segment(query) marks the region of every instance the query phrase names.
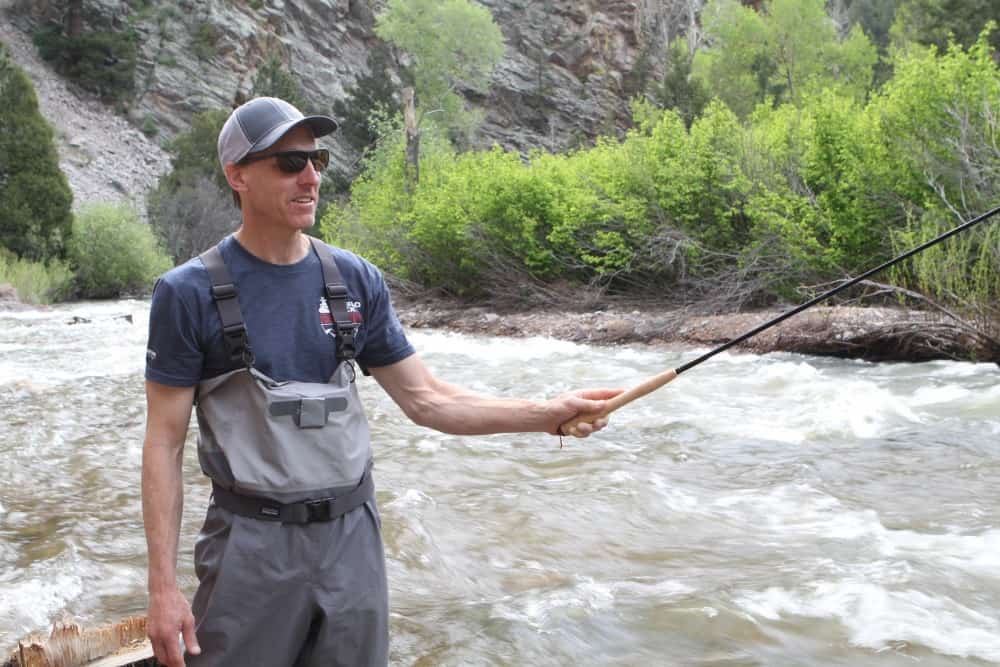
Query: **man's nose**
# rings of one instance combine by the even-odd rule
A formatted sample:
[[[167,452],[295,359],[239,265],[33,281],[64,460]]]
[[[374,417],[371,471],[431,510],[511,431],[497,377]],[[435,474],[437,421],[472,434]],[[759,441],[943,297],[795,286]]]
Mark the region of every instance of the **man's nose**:
[[[299,174],[299,182],[303,184],[317,184],[321,179],[321,175],[315,168],[311,160],[307,160],[306,166],[304,168]]]

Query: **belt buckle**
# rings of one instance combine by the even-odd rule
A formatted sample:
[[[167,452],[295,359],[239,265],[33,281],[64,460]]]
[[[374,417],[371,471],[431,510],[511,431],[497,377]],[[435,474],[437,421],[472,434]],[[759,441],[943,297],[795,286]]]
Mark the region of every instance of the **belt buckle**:
[[[334,498],[325,498],[321,499],[311,500],[304,502],[308,522],[321,521],[329,521],[332,517],[332,511]]]

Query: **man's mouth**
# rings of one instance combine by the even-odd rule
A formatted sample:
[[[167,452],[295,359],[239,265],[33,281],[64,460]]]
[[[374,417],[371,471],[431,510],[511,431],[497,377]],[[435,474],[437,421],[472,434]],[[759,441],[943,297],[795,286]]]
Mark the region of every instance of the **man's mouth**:
[[[310,204],[315,201],[313,197],[305,196],[301,197],[297,197],[291,200],[295,203],[306,204]]]

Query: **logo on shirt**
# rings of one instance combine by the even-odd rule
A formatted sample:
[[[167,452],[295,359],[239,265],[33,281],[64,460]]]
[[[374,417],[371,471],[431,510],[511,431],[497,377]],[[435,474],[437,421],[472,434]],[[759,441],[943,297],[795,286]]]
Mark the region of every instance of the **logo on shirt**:
[[[325,333],[335,339],[336,333],[333,316],[329,309],[326,299],[321,296],[318,311],[320,323]],[[351,322],[359,325],[363,323],[363,317],[361,311],[361,302],[348,300],[346,303],[346,309]]]

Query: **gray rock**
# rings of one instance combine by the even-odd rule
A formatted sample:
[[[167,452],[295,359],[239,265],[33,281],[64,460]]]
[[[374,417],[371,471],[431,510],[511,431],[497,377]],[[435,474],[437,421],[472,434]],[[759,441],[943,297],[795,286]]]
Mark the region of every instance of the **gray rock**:
[[[385,3],[373,0],[271,0],[255,11],[246,3],[174,0],[155,3],[156,9],[140,15],[115,0],[94,0],[87,9],[113,22],[131,21],[140,36],[140,59],[136,79],[139,92],[128,113],[135,123],[152,116],[164,139],[186,129],[194,112],[230,105],[249,92],[258,67],[271,53],[283,56],[303,83],[305,95],[315,109],[327,111],[366,70],[368,52],[375,41],[374,22]],[[652,75],[662,74],[667,34],[677,29],[676,3],[641,0],[481,0],[503,31],[507,52],[495,72],[488,95],[462,90],[471,105],[484,111],[485,121],[475,140],[479,146],[499,145],[523,152],[540,147],[556,151],[575,147],[602,133],[621,133],[629,124],[629,77],[640,63],[646,62]],[[357,158],[344,146],[335,146],[334,160],[343,171]],[[34,12],[29,22],[36,26],[56,3],[27,3]]]
[[[10,283],[0,283],[0,302],[19,302],[19,298],[16,289]]]

